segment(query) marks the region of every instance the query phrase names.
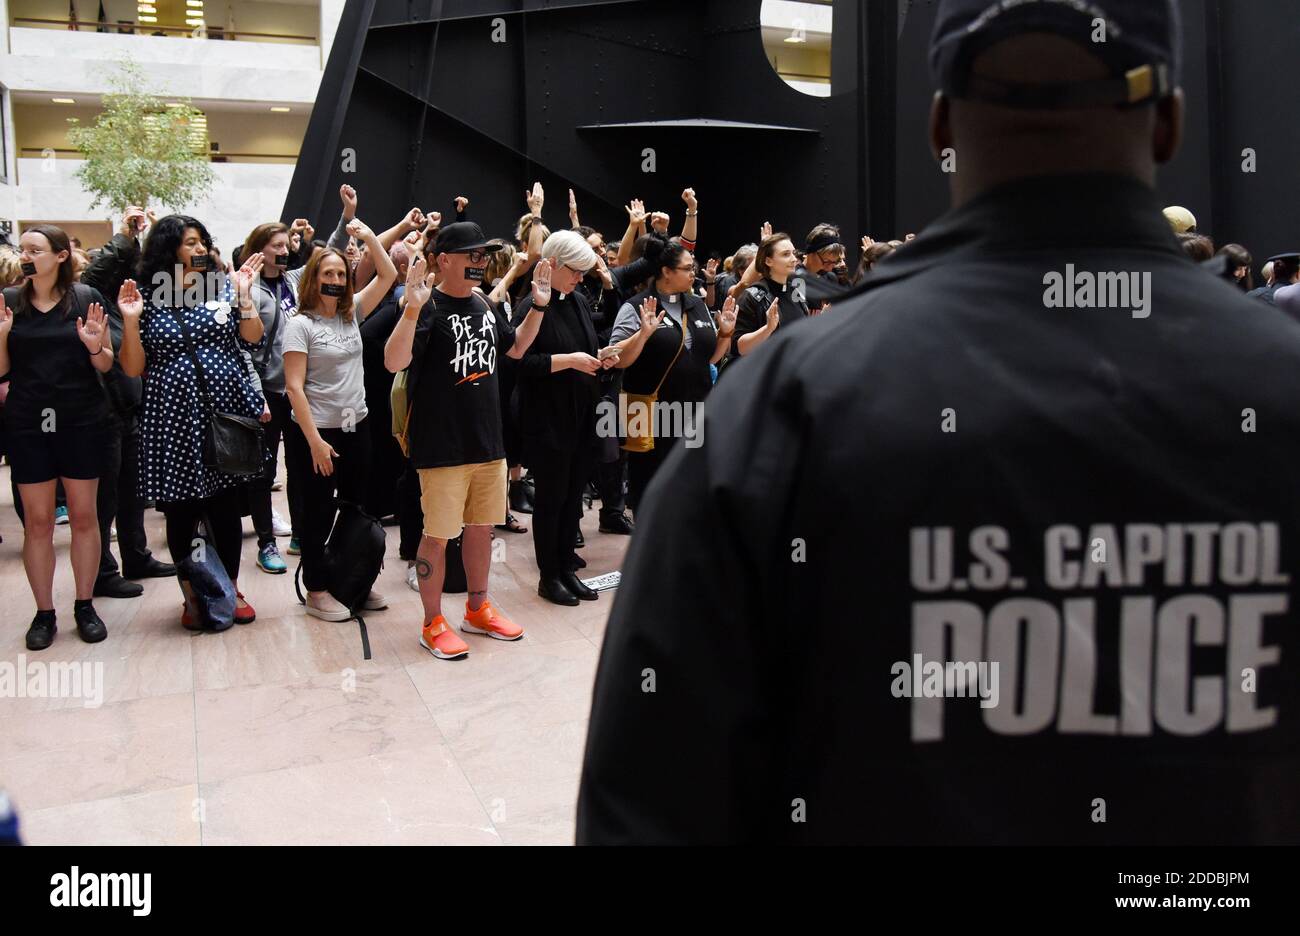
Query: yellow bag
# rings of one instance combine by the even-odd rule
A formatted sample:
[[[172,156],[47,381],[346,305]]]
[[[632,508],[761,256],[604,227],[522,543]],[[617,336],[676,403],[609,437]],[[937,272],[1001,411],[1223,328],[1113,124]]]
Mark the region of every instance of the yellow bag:
[[[645,414],[648,425],[644,434],[633,434],[632,429],[632,418],[627,418],[625,441],[620,448],[630,453],[646,453],[654,450],[655,440],[653,432],[655,406],[658,400],[658,393],[682,352],[684,344],[686,325],[684,320],[680,326],[681,334],[681,342],[676,354],[653,392],[649,394],[640,394],[620,392],[620,413],[627,417],[633,406],[644,407],[641,411]]]
[[[634,394],[620,391],[620,412],[628,416],[625,440],[621,447],[625,451],[632,453],[645,453],[654,449],[653,421],[654,406],[657,401],[657,391],[653,394]],[[633,407],[643,405],[648,424],[645,434],[634,434],[632,430],[632,420],[630,416]]]
[[[391,432],[405,457],[410,457],[409,438],[409,427],[413,401],[408,402],[408,369],[404,369],[394,376],[390,394],[391,416]]]

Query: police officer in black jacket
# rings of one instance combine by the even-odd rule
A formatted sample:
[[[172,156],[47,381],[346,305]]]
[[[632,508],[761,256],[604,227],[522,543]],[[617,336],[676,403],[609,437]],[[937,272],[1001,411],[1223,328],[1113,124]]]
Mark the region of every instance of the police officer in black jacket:
[[[941,89],[930,121],[933,151],[956,150],[952,209],[829,313],[765,342],[711,396],[703,447],[675,451],[650,489],[602,647],[578,808],[578,842],[1252,843],[1300,841],[1300,629],[1294,616],[1300,572],[1300,413],[1300,327],[1284,316],[1269,316],[1181,255],[1152,189],[1156,167],[1173,157],[1181,137],[1177,9],[1167,0],[1094,0],[1086,14],[1068,4],[941,0],[930,58]],[[850,475],[872,496],[845,502],[838,487]],[[1107,42],[1093,42],[1095,7],[1104,8]]]

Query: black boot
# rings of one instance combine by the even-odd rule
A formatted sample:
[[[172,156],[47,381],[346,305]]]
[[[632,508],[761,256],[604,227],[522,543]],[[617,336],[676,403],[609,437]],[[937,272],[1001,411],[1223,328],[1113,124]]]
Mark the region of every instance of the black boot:
[[[561,581],[569,591],[575,595],[578,599],[588,601],[596,601],[599,593],[584,584],[579,580],[574,572],[570,571],[561,576]]]
[[[529,514],[533,512],[531,500],[528,496],[527,491],[522,481],[510,481],[509,486],[509,502],[510,510],[517,513]]]
[[[143,586],[130,581],[118,574],[97,579],[93,589],[93,595],[97,597],[126,598],[138,597],[143,594]]]
[[[56,619],[56,612],[52,610],[38,611],[32,621],[26,636],[26,648],[31,651],[39,651],[48,648],[52,643],[57,632]]]
[[[622,512],[608,512],[602,511],[600,515],[599,529],[600,533],[627,535],[631,534],[634,528],[631,520]]]
[[[567,565],[570,570],[575,570],[587,568],[587,563],[575,552],[568,559]]]
[[[580,529],[579,528],[575,542],[575,549],[585,548],[585,539]]]
[[[95,611],[91,600],[76,600],[74,604],[74,617],[79,635],[86,643],[95,643],[104,640],[107,636],[106,626]]]
[[[568,589],[562,579],[558,577],[544,577],[539,580],[538,594],[546,600],[559,605],[568,606],[577,606],[580,600]]]

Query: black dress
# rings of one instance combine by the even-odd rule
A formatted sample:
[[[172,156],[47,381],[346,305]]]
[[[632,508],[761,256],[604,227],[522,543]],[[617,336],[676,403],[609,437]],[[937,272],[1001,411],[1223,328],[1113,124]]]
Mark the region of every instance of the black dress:
[[[76,321],[92,302],[107,304],[98,291],[77,284],[52,309],[43,313],[33,307],[19,312],[21,287],[12,287],[4,291],[6,306],[13,311],[13,322],[8,339],[10,389],[3,412],[13,481],[18,484],[37,484],[58,478],[93,479],[101,475],[101,462],[108,439],[109,408],[103,384],[77,331]],[[109,341],[109,332],[105,327],[105,341]]]

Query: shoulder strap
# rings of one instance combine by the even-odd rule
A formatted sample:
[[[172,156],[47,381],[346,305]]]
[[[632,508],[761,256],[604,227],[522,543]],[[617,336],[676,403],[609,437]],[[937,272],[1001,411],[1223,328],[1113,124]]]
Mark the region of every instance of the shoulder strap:
[[[210,411],[213,407],[213,403],[206,379],[204,369],[183,318],[183,309],[178,315],[178,311],[175,307],[167,306],[168,310],[180,329],[186,348],[195,368],[199,392],[201,398]]]
[[[663,376],[657,385],[652,395],[657,397],[660,389],[683,352],[685,345],[685,337],[687,325],[685,307],[683,302],[681,312],[683,319],[681,323],[677,323],[681,333],[679,346],[675,355],[665,371]],[[670,320],[672,316],[667,316]]]

